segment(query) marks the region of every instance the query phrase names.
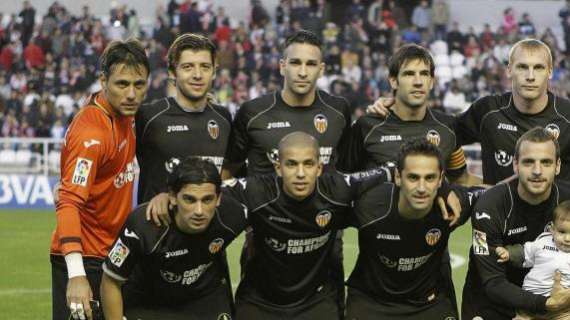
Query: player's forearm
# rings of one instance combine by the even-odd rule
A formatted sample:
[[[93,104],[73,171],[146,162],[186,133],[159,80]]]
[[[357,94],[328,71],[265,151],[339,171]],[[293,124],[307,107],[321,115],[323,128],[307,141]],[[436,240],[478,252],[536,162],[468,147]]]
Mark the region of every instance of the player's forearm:
[[[547,298],[540,295],[536,295],[526,291],[516,285],[509,282],[505,279],[498,278],[485,283],[485,290],[489,298],[497,304],[504,305],[516,309],[522,309],[541,314],[546,312],[546,302]]]
[[[58,203],[56,212],[57,220],[57,233],[59,236],[59,242],[61,250],[64,255],[74,252],[82,253],[83,251],[81,240],[81,223],[79,209],[72,203],[71,203],[62,199]]]
[[[113,279],[104,273],[101,284],[101,297],[104,315],[106,320],[123,320],[123,305],[121,289],[121,283]]]

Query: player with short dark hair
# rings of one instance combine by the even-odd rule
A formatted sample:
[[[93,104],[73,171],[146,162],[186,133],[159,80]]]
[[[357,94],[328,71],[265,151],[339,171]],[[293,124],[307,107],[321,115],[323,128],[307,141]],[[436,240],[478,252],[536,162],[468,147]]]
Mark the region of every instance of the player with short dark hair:
[[[303,131],[315,137],[321,146],[320,155],[325,166],[334,167],[339,148],[350,127],[350,108],[346,99],[330,95],[323,91],[317,90],[316,83],[324,71],[324,65],[321,48],[321,40],[311,31],[301,30],[286,39],[279,70],[284,78],[282,90],[259,97],[243,104],[236,115],[234,134],[231,139],[229,152],[225,166],[225,178],[235,175],[238,169],[248,160],[247,176],[272,173],[277,159],[277,145],[284,136],[295,131]]]
[[[233,300],[228,291],[230,284],[225,281],[225,261],[222,256],[222,252],[241,232],[245,227],[247,219],[245,210],[238,202],[226,196],[221,196],[221,179],[217,169],[213,163],[192,156],[183,160],[168,177],[169,196],[172,207],[170,214],[174,223],[160,227],[146,220],[145,215],[146,205],[140,206],[130,215],[103,266],[104,273],[101,290],[106,320],[120,320],[124,317],[145,320],[158,319],[182,319],[227,320],[231,319]]]
[[[100,58],[100,82],[103,89],[89,98],[87,103],[74,118],[67,132],[61,158],[61,186],[59,190],[59,200],[56,205],[57,226],[52,238],[50,253],[52,268],[52,318],[66,320],[71,316],[75,319],[92,319],[90,300],[98,300],[103,260],[131,210],[131,201],[135,171],[135,136],[133,132],[134,116],[146,94],[149,71],[149,65],[143,46],[136,40],[110,42]]]
[[[166,97],[142,106],[136,117],[137,149],[137,157],[141,168],[138,193],[138,203],[147,202],[159,193],[163,193],[163,204],[168,203],[166,180],[169,171],[182,159],[188,156],[196,156],[213,161],[220,170],[225,156],[231,128],[231,117],[226,108],[214,104],[208,100],[207,94],[215,77],[217,65],[216,58],[217,49],[213,42],[205,36],[189,33],[179,36],[168,50],[168,72],[175,85],[176,93],[175,97]],[[168,223],[167,208],[162,208],[164,215],[157,218],[156,222]],[[147,210],[153,210],[152,204]]]
[[[444,167],[440,150],[425,138],[419,138],[405,142],[399,151],[395,183],[377,184],[362,191],[355,205],[353,225],[358,228],[359,246],[359,253],[356,265],[348,281],[347,319],[457,319],[457,312],[454,300],[440,271],[450,234],[457,226],[450,226],[443,216],[436,202],[436,197],[443,181]],[[473,193],[469,198],[467,191],[463,190],[457,194],[462,195],[463,223],[469,218],[470,198],[476,198]]]
[[[516,144],[517,148],[514,152],[513,169],[519,178],[496,185],[479,198],[471,218],[473,229],[473,239],[468,271],[463,292],[462,318],[471,319],[478,317],[485,319],[512,319],[517,309],[539,314],[549,311],[553,313],[570,308],[570,289],[552,291],[550,298],[524,291],[521,286],[528,269],[520,269],[497,262],[498,258],[495,254],[495,248],[524,243],[534,240],[550,226],[552,219],[552,211],[560,202],[570,199],[570,187],[567,181],[554,179],[561,169],[558,142],[551,132],[541,127],[536,127],[523,134]]]
[[[344,154],[341,158],[342,166],[351,171],[355,171],[395,162],[400,145],[404,142],[424,137],[441,149],[446,163],[445,171],[447,176],[451,181],[467,185],[481,184],[480,178],[470,175],[467,170],[464,154],[455,133],[456,121],[454,117],[432,109],[428,105],[429,94],[433,86],[435,65],[432,57],[428,50],[415,44],[408,44],[399,48],[389,60],[389,80],[394,92],[395,103],[384,120],[372,115],[362,116],[353,124],[351,142],[351,151]]]

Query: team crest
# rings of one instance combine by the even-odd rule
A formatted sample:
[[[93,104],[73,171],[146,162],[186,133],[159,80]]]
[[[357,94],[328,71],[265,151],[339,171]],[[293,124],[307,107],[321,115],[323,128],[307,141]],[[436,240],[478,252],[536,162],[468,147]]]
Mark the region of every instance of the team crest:
[[[268,160],[273,164],[277,163],[279,162],[278,149],[276,148],[274,148],[270,150],[272,151],[266,153]]]
[[[211,254],[215,254],[219,252],[223,246],[224,242],[225,241],[221,238],[216,238],[211,242],[209,246],[209,250]]]
[[[207,129],[209,134],[211,138],[215,140],[219,137],[220,129],[218,124],[215,120],[211,119],[213,120],[209,120],[207,124]]]
[[[230,315],[227,313],[223,313],[218,316],[217,320],[230,320],[232,319]]]
[[[429,130],[426,135],[426,138],[428,142],[436,146],[439,146],[441,138],[439,133],[435,130]]]
[[[558,125],[551,123],[552,124],[548,124],[545,128],[546,131],[553,136],[555,140],[557,140],[560,134],[560,129]]]
[[[315,219],[316,222],[318,226],[322,228],[326,227],[329,223],[332,217],[332,215],[330,211],[326,210],[318,213]]]
[[[321,114],[317,114],[314,118],[314,125],[316,129],[319,133],[323,134],[326,132],[328,125],[328,121],[325,115]]]
[[[548,222],[544,228],[544,232],[553,232],[553,227],[554,229],[553,222],[551,221],[549,222]]]
[[[174,157],[165,162],[165,168],[168,173],[172,173],[174,169],[175,168],[180,164],[180,160],[178,158]]]
[[[499,150],[495,152],[495,159],[497,164],[504,167],[510,166],[513,160],[513,157],[503,150]]]
[[[436,228],[432,228],[434,229],[430,229],[426,234],[425,238],[428,245],[433,246],[437,244],[441,237],[441,233],[442,234],[440,230]]]
[[[160,270],[161,277],[167,282],[170,283],[176,283],[182,280],[182,276],[178,274],[168,271]]]

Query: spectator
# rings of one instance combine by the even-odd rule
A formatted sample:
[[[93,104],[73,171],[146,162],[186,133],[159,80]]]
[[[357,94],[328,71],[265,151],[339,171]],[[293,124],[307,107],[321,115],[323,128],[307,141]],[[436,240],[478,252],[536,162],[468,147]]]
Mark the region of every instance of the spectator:
[[[376,25],[383,20],[383,6],[384,1],[382,0],[374,0],[374,1],[369,7],[367,13],[367,23],[372,26]]]
[[[431,24],[431,10],[428,5],[428,0],[421,0],[419,5],[414,8],[411,21],[417,28],[418,32],[423,33],[427,32]]]
[[[503,18],[501,26],[502,26],[504,35],[509,36],[509,40],[516,32],[518,24],[517,23],[513,10],[510,6],[503,11]]]
[[[404,29],[408,28],[409,24],[409,19],[407,15],[402,7],[398,6],[395,0],[389,0],[388,5],[388,10],[395,21],[399,29]]]
[[[3,69],[4,70],[10,72],[14,63],[15,59],[14,44],[11,42],[3,47],[0,52],[0,65]]]
[[[31,39],[28,44],[24,50],[23,55],[27,69],[43,68],[45,63],[45,55],[43,49],[37,45],[34,39]]]
[[[450,84],[450,89],[445,93],[442,104],[446,112],[454,114],[457,114],[467,109],[469,105],[467,101],[464,93],[460,91],[457,81],[454,79]]]
[[[524,37],[534,37],[536,34],[536,29],[528,13],[523,13],[522,18],[522,19],[518,24],[518,30],[520,35]]]
[[[463,52],[463,47],[465,40],[463,33],[459,30],[459,26],[458,22],[455,21],[452,23],[452,27],[450,31],[447,36],[447,40],[449,51],[456,50]]]
[[[28,43],[32,36],[34,30],[35,24],[35,14],[36,14],[35,10],[32,6],[28,0],[23,0],[23,10],[18,14],[21,19],[21,30],[22,28],[21,41],[23,46],[27,46]]]
[[[432,17],[432,22],[434,27],[435,37],[436,40],[444,40],[447,32],[447,25],[449,24],[450,18],[449,6],[445,0],[436,0],[433,6],[432,11],[433,16]]]
[[[570,52],[570,0],[566,0],[564,7],[560,9],[559,14],[560,19],[561,17],[561,23],[564,35],[565,49],[566,54]]]

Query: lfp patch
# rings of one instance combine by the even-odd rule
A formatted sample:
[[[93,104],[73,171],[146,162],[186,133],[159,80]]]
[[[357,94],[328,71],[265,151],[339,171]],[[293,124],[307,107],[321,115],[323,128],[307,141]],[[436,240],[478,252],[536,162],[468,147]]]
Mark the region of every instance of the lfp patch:
[[[473,248],[474,254],[479,255],[489,255],[489,250],[485,232],[482,232],[475,229],[473,229]]]
[[[129,248],[120,240],[122,239],[118,239],[116,243],[110,253],[109,256],[110,259],[113,264],[118,267],[121,267],[124,262],[129,254],[130,252]]]
[[[74,173],[72,179],[72,184],[83,186],[86,186],[88,179],[89,174],[92,166],[92,160],[91,160],[84,158],[78,157],[77,159],[75,168]]]

